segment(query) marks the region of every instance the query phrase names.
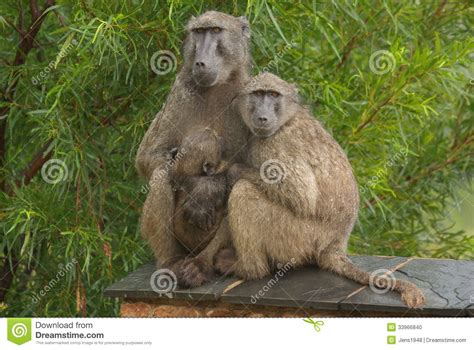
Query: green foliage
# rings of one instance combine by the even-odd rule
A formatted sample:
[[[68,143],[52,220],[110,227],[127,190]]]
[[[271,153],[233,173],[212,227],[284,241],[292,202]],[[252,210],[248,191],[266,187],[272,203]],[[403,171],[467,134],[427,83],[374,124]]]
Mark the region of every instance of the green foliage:
[[[138,221],[146,192],[134,169],[134,156],[145,131],[165,100],[176,72],[157,76],[150,67],[150,59],[157,50],[169,50],[177,56],[178,66],[183,62],[179,52],[184,34],[184,25],[189,17],[213,9],[236,15],[246,15],[252,25],[252,51],[255,64],[254,73],[266,69],[298,84],[303,98],[348,153],[360,186],[362,199],[359,222],[350,241],[350,251],[357,254],[412,255],[451,258],[473,258],[474,238],[462,232],[452,232],[445,222],[446,210],[450,203],[464,200],[455,196],[457,185],[469,182],[473,167],[473,124],[472,97],[474,85],[473,62],[473,11],[469,0],[443,1],[350,0],[284,2],[255,0],[226,2],[218,1],[62,0],[47,14],[24,64],[12,66],[21,36],[15,28],[22,20],[26,28],[32,18],[27,0],[5,0],[0,3],[0,107],[8,112],[0,121],[6,128],[6,151],[0,177],[6,184],[0,195],[1,259],[16,272],[0,314],[26,316],[112,315],[118,313],[118,302],[102,297],[103,288],[152,258],[150,252],[140,237]],[[39,171],[30,183],[22,178],[31,161],[50,151],[64,171],[48,175],[62,176],[64,180],[55,184],[47,183],[48,173]],[[13,99],[7,99],[11,87],[17,87]],[[374,53],[384,49],[380,62]]]

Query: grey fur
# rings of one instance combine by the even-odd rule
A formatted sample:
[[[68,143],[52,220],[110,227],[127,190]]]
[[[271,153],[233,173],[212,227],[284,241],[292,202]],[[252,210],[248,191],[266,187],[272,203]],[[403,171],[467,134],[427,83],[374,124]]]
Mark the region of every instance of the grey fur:
[[[140,175],[150,182],[150,190],[144,205],[141,221],[142,234],[151,247],[159,264],[166,266],[175,271],[180,279],[184,259],[189,253],[176,238],[173,229],[173,221],[175,206],[175,196],[168,172],[167,163],[168,151],[181,145],[185,136],[198,129],[211,128],[227,142],[223,156],[224,160],[242,161],[243,157],[243,147],[249,134],[235,110],[229,107],[236,96],[247,81],[250,62],[248,32],[248,24],[245,20],[218,12],[210,11],[190,20],[187,27],[188,31],[184,45],[184,65],[178,74],[164,107],[156,116],[141,142],[136,159],[136,167]],[[199,79],[203,78],[202,72],[198,74],[198,80],[193,71],[197,43],[193,29],[219,27],[224,31],[216,38],[219,42],[219,64],[214,83],[201,85]],[[214,195],[220,196],[222,193],[215,194],[214,177],[201,177],[192,190],[196,200],[194,206],[187,207],[187,215],[193,223],[202,222],[202,218],[216,210],[212,206]],[[201,210],[203,203],[208,203],[206,210]]]
[[[359,201],[358,188],[348,159],[339,145],[317,120],[312,117],[308,109],[299,104],[295,87],[268,72],[252,79],[245,92],[236,102],[246,124],[254,131],[255,106],[251,102],[251,95],[257,90],[276,91],[281,95],[276,101],[273,109],[267,108],[269,119],[278,126],[272,134],[264,133],[266,137],[254,137],[249,146],[249,158],[245,165],[234,164],[229,171],[229,176],[238,179],[230,194],[228,209],[228,220],[232,242],[236,252],[236,261],[232,272],[245,279],[258,279],[267,275],[279,265],[292,261],[294,268],[306,264],[314,264],[365,285],[369,284],[370,274],[356,267],[346,255],[348,240],[358,215]],[[409,307],[421,307],[424,303],[423,293],[412,283],[396,279],[391,288],[401,293],[402,298]],[[279,182],[262,177],[262,165],[271,160],[284,170]],[[374,284],[382,287],[391,283],[386,277],[374,277]],[[219,254],[216,264],[229,266],[228,262],[219,261]]]

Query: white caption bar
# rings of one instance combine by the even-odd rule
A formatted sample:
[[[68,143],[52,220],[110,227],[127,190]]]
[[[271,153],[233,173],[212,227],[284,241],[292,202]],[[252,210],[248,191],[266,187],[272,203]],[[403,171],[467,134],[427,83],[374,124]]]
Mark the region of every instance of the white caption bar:
[[[0,349],[43,349],[47,350],[62,349],[163,349],[177,348],[246,350],[250,347],[254,349],[293,349],[307,346],[315,349],[321,346],[379,349],[474,349],[473,318],[335,318],[291,319],[245,319],[229,318],[195,319],[67,318],[36,318],[28,319],[2,318],[0,322]]]

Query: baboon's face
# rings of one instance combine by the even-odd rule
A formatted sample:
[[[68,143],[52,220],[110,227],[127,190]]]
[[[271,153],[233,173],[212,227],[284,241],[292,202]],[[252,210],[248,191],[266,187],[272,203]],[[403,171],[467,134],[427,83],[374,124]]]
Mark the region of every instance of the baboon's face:
[[[244,121],[250,129],[256,136],[263,137],[268,137],[272,135],[285,123],[287,119],[285,115],[285,97],[278,92],[273,90],[257,90],[252,92],[248,95],[247,102],[248,110],[245,114]]]
[[[184,49],[185,65],[189,68],[195,82],[200,86],[209,87],[227,82],[234,72],[242,70],[242,67],[247,66],[249,58],[248,51],[248,45],[250,34],[248,23],[246,19],[241,17],[235,17],[215,11],[210,11],[205,13],[197,18],[192,18],[187,27],[188,35],[185,41]]]
[[[180,147],[172,150],[172,157],[174,160],[174,174],[181,177],[194,176],[212,176],[216,174],[216,170],[221,162],[222,154],[222,142],[220,138],[212,132],[208,130],[204,130],[206,131],[194,133],[185,138]]]
[[[192,36],[195,46],[195,54],[192,69],[192,73],[196,82],[202,86],[214,86],[219,79],[219,73],[223,74],[222,70],[224,65],[225,54],[224,37],[224,29],[219,27],[205,28],[200,27],[193,30]]]

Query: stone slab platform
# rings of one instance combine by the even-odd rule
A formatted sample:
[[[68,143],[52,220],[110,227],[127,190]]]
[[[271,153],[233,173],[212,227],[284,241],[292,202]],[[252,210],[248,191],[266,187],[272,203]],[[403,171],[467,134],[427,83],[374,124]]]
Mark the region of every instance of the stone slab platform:
[[[150,316],[189,317],[212,316],[294,316],[298,317],[313,316],[375,316],[379,315],[408,316],[449,316],[453,317],[472,316],[474,308],[474,261],[459,260],[374,256],[351,256],[351,260],[360,268],[373,273],[381,273],[391,271],[393,278],[409,280],[414,283],[424,291],[427,302],[425,308],[417,310],[408,309],[401,300],[398,293],[391,291],[383,291],[364,286],[313,266],[308,266],[294,270],[281,271],[257,281],[241,281],[234,277],[218,277],[213,281],[200,287],[192,289],[175,288],[164,293],[157,293],[152,287],[152,277],[157,269],[153,262],[145,265],[109,287],[103,292],[106,296],[124,299],[121,311],[122,316]]]

